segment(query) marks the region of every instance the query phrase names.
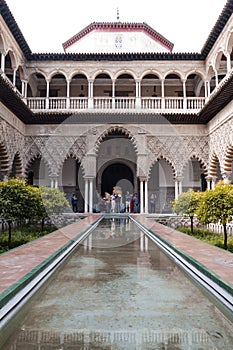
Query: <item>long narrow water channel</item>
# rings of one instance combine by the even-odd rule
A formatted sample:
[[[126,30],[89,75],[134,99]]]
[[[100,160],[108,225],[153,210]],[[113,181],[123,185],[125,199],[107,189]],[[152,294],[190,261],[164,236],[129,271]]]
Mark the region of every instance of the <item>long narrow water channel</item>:
[[[127,218],[110,218],[103,220],[95,230],[85,240],[33,298],[12,323],[11,333],[2,350],[110,350],[116,349],[127,350],[208,350],[233,350],[233,323],[220,310],[212,300],[164,253],[132,222]]]

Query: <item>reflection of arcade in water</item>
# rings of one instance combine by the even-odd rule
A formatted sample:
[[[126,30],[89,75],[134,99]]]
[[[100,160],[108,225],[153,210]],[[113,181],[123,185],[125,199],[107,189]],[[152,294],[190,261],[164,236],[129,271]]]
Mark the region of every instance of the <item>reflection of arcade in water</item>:
[[[198,288],[167,255],[162,252],[128,217],[110,217],[103,220],[72,254],[47,282],[46,286],[33,297],[26,310],[22,310],[12,326],[12,330],[7,332],[12,336],[8,339],[4,350],[21,349],[25,350],[56,349],[78,349],[82,350],[103,349],[135,349],[141,350],[152,349],[184,349],[197,350],[219,349],[219,341],[225,350],[229,348],[228,344],[233,344],[232,324],[209,297]]]

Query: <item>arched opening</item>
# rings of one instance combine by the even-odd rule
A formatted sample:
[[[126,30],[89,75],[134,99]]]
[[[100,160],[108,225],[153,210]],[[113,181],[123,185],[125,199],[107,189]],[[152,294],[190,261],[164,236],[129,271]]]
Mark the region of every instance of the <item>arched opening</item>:
[[[159,77],[154,74],[148,74],[144,76],[141,82],[141,96],[144,97],[148,97],[148,96],[152,97],[156,97],[161,96],[161,83],[159,79]]]
[[[135,97],[136,95],[136,84],[134,78],[129,74],[125,73],[118,76],[115,83],[115,96],[118,97]]]
[[[156,161],[153,165],[150,172],[150,177],[148,183],[148,201],[149,207],[148,209],[150,213],[172,213],[171,201],[175,199],[174,176],[174,170],[169,162],[165,159],[161,158]],[[152,193],[155,197],[155,202],[152,209],[150,200]]]
[[[77,74],[73,76],[70,83],[70,97],[88,97],[88,84],[87,77],[83,74]]]
[[[78,212],[83,212],[84,210],[84,183],[80,161],[79,161],[71,156],[66,159],[65,160],[63,164],[61,176],[61,181],[60,181],[62,189],[66,195],[66,196],[68,200],[70,204],[71,202],[71,198],[73,194],[75,194],[78,200],[77,209]]]
[[[97,171],[96,182],[96,193],[99,194],[102,198],[105,197],[105,192],[112,194],[114,186],[118,186],[121,187],[122,195],[122,199],[124,202],[126,193],[128,190],[131,194],[134,192],[138,192],[138,184],[136,174],[136,153],[132,141],[127,134],[127,131],[119,127],[112,127],[106,135],[101,137],[101,142],[99,148],[98,156],[96,160]]]
[[[188,162],[183,171],[183,183],[182,187],[183,191],[188,191],[189,188],[191,188],[195,191],[202,191],[206,190],[207,186],[207,184],[205,176],[205,170],[200,160],[198,160],[194,155]]]
[[[27,179],[29,184],[35,186],[50,186],[49,174],[48,173],[48,168],[46,164],[40,156],[39,156],[36,158],[31,160],[29,164],[28,165],[26,175],[27,175]]]
[[[128,165],[118,162],[111,164],[107,167],[105,169],[102,173],[101,184],[101,195],[104,196],[105,192],[107,192],[111,194],[113,191],[113,186],[117,186],[121,187],[123,195],[125,195],[128,190],[131,194],[133,192],[134,184],[134,176],[132,171]]]

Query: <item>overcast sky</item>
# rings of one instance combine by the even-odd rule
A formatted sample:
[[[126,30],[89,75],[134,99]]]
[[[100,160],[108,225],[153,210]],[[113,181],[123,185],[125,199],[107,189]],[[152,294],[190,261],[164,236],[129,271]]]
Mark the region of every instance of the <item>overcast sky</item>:
[[[30,48],[33,52],[48,53],[56,53],[63,52],[62,43],[77,33],[92,22],[113,22],[117,21],[117,7],[119,10],[120,22],[145,22],[158,32],[169,40],[174,44],[173,52],[200,52],[210,32],[217,20],[227,1],[228,0],[115,0],[68,0],[64,1],[60,0],[5,0],[9,7]]]

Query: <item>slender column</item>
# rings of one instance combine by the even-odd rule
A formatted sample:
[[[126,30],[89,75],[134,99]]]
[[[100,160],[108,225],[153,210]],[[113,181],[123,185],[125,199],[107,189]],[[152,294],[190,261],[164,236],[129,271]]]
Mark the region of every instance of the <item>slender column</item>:
[[[141,89],[140,85],[140,81],[138,79],[136,82],[136,108],[140,108],[141,106],[141,99],[140,101],[141,94],[140,89]]]
[[[66,108],[69,109],[70,107],[70,80],[67,80],[67,89],[66,104]]]
[[[210,94],[210,81],[208,81],[206,82],[207,86],[207,95],[209,98]]]
[[[5,54],[2,53],[1,56],[1,69],[4,74],[5,72]]]
[[[28,81],[25,81],[24,95],[25,98],[27,98],[27,93]]]
[[[179,196],[182,192],[182,181],[180,178],[179,183]]]
[[[183,109],[187,109],[187,105],[186,90],[186,80],[183,80],[183,99],[184,97],[183,105]]]
[[[217,180],[216,176],[213,176],[212,179],[212,188],[213,190],[215,188],[216,178]]]
[[[164,83],[165,85],[165,81],[163,78],[161,81],[161,92],[162,98],[161,105],[163,111],[165,108],[165,88]]]
[[[217,88],[218,84],[218,74],[217,70],[214,70],[215,74],[215,85]]]
[[[115,109],[115,80],[113,80],[112,83],[112,109]]]
[[[230,53],[228,53],[226,54],[227,60],[227,72],[228,74],[231,70],[231,60]]]
[[[84,211],[86,213],[88,213],[88,179],[85,179],[85,189],[84,198],[85,196]]]
[[[144,201],[143,186],[143,182],[144,181],[140,180],[140,213],[144,213]]]
[[[13,84],[15,87],[16,83],[16,69],[14,69],[13,72]]]
[[[24,99],[25,98],[27,97],[27,81],[26,80],[22,80],[22,88],[21,93]]]
[[[55,178],[54,181],[54,188],[58,188],[58,178]]]
[[[145,184],[145,213],[148,214],[148,182],[146,179]]]
[[[89,179],[89,212],[92,213],[93,209],[93,179]]]
[[[207,81],[205,81],[204,84],[204,88],[205,100],[208,96],[207,89]]]
[[[175,200],[177,200],[179,195],[179,183],[177,179],[175,181]]]
[[[207,183],[207,189],[210,190],[211,188],[211,177],[207,177],[206,179]]]
[[[93,106],[93,80],[89,80],[88,85],[88,108],[93,108],[94,104]]]
[[[24,98],[25,91],[25,87],[24,80],[21,81],[22,84],[21,89],[21,93]]]
[[[46,80],[46,109],[49,109],[49,80]]]

